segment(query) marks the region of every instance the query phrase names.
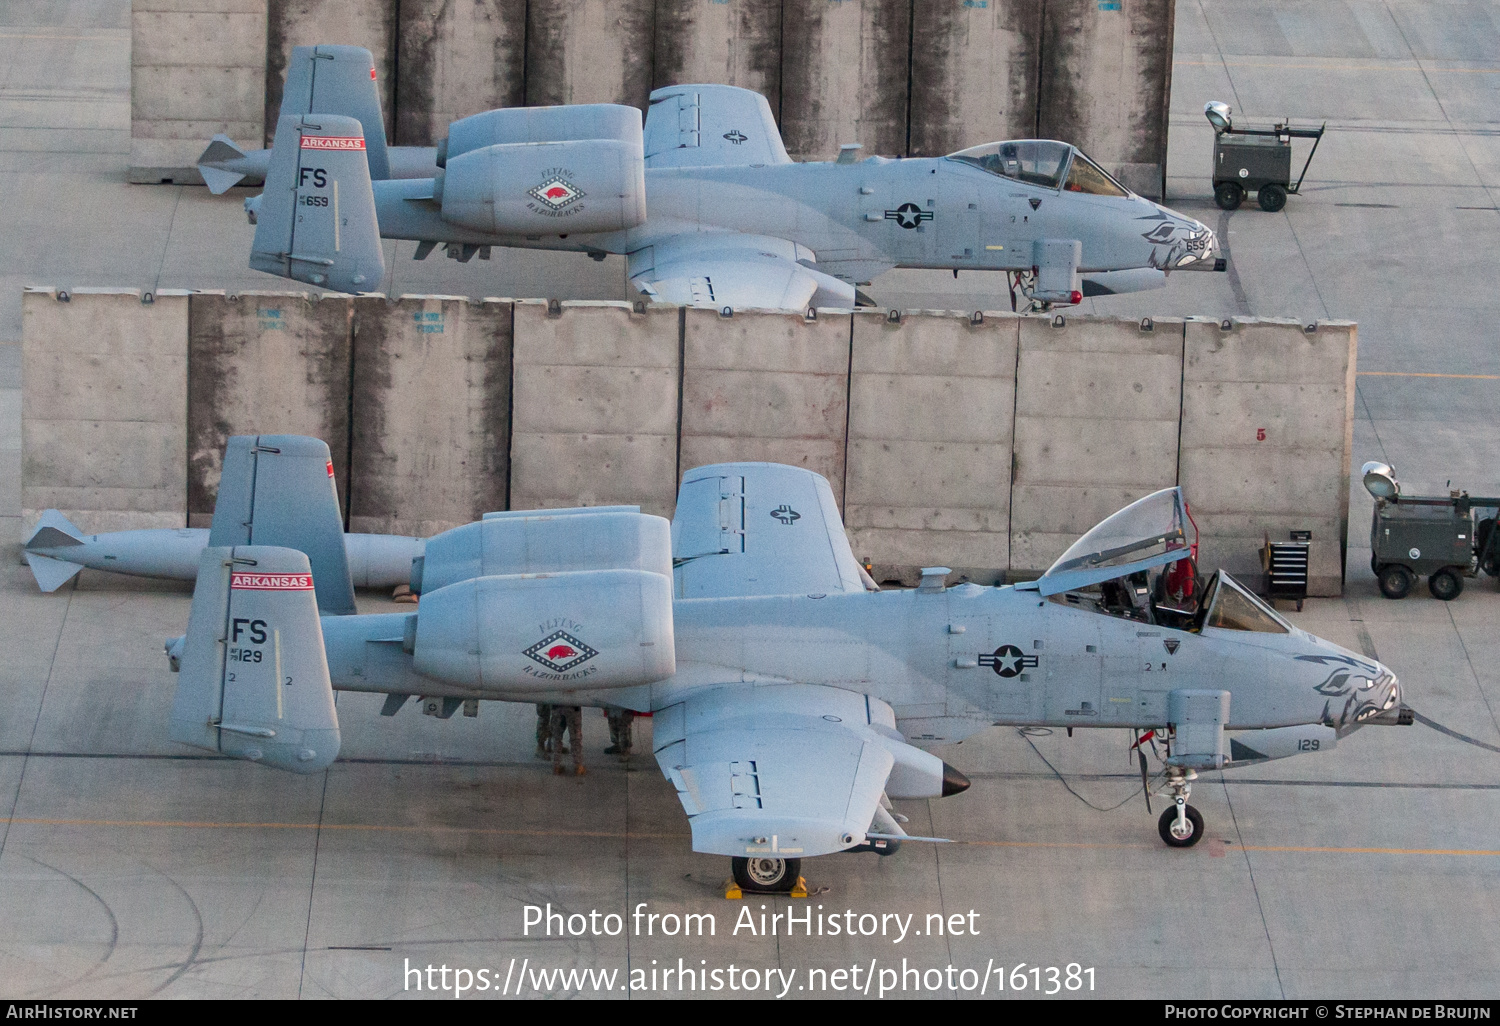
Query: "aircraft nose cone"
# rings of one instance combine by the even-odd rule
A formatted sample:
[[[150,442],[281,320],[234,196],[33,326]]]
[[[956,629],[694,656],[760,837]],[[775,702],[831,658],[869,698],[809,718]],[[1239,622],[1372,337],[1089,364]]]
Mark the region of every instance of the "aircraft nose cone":
[[[945,797],[960,793],[968,789],[971,785],[971,781],[963,774],[955,768],[945,762],[943,765],[942,796]]]

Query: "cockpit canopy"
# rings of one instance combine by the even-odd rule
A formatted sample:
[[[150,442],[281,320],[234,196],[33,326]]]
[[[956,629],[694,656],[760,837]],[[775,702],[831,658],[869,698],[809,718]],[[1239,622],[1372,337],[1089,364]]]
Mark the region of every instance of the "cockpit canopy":
[[[1130,196],[1129,192],[1079,150],[1068,144],[1051,140],[1013,140],[975,146],[949,155],[948,159],[972,164],[992,174],[1044,188],[1106,196]]]
[[[1040,593],[1048,596],[1093,585],[1189,557],[1191,552],[1186,533],[1187,521],[1184,501],[1180,488],[1172,487],[1155,492],[1122,509],[1098,524],[1067,549],[1037,583]]]

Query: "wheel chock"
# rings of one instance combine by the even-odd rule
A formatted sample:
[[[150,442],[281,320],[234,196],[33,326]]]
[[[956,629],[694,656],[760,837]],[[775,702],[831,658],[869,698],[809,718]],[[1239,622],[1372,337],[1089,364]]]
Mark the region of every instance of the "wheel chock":
[[[809,894],[805,879],[806,878],[800,875],[788,894],[790,898],[807,898]]]
[[[726,900],[743,900],[743,895],[742,890],[732,877],[725,881],[725,895]]]

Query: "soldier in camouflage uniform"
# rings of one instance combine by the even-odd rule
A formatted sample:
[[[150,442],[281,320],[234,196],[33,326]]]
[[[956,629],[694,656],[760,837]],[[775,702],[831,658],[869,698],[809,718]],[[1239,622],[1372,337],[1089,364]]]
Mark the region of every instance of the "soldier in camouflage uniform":
[[[616,754],[621,761],[627,761],[633,749],[632,726],[636,714],[633,710],[610,707],[605,710],[610,732],[611,745],[605,749],[605,754]]]
[[[536,704],[537,717],[536,730],[536,757],[545,759],[550,757],[553,747],[553,739],[551,722],[552,716],[552,706],[545,704]]]
[[[584,775],[585,769],[582,760],[582,721],[581,706],[552,706],[551,723],[553,772],[559,775],[563,774],[562,762],[564,731],[570,734],[571,752],[575,775]]]

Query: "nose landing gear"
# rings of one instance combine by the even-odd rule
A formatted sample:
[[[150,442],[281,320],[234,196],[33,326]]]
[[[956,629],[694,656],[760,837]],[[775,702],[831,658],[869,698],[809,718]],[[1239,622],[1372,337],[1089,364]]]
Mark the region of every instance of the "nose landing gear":
[[[1182,848],[1191,847],[1201,839],[1204,831],[1204,821],[1197,809],[1187,803],[1192,783],[1197,777],[1197,771],[1168,766],[1165,785],[1159,793],[1170,795],[1175,805],[1165,810],[1158,822],[1158,830],[1162,840],[1169,846]]]

